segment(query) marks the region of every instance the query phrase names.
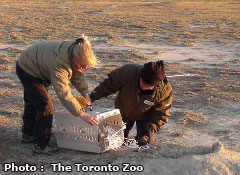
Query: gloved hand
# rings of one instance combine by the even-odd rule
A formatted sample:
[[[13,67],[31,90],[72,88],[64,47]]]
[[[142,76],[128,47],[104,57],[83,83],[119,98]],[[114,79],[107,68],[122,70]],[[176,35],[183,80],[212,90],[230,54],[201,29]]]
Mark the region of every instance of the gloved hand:
[[[143,146],[147,145],[148,139],[149,137],[145,135],[146,136],[144,136],[138,140],[138,144],[139,146]]]
[[[86,95],[84,96],[87,102],[88,102],[88,106],[92,105],[90,104],[92,103],[90,98],[88,94],[84,94]]]

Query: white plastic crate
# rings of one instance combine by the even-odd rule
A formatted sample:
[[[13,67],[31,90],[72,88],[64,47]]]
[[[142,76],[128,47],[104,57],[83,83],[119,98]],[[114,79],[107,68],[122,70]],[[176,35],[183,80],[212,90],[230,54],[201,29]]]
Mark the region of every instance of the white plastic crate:
[[[124,136],[123,131],[125,125],[123,124],[119,109],[108,109],[95,106],[93,111],[87,111],[85,112],[96,117],[99,121],[99,126],[92,126],[79,117],[76,117],[66,110],[56,111],[54,115],[53,131],[59,148],[64,148],[83,151],[97,153],[101,153],[111,149],[115,149],[121,146],[124,140]]]

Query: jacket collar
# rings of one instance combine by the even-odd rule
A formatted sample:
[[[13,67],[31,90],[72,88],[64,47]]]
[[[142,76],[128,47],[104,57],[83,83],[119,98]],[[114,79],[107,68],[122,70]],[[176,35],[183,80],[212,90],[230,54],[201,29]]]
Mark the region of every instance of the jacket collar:
[[[72,61],[73,54],[72,53],[74,46],[74,41],[64,41],[60,43],[59,44],[56,48],[55,50],[56,54],[63,58],[64,58],[65,61],[69,62],[69,63],[72,69],[73,64]]]
[[[68,49],[68,56],[69,54],[68,59],[69,60],[72,70],[74,65],[73,64],[72,58],[73,60],[73,51],[75,44],[75,42],[71,44]]]

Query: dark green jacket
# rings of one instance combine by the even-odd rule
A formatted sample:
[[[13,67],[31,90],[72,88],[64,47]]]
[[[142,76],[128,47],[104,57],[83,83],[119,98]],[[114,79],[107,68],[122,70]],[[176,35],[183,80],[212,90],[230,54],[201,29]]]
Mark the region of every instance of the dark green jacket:
[[[111,94],[118,92],[118,94],[115,100],[115,107],[119,109],[122,115],[123,120],[130,121],[134,121],[138,120],[149,119],[146,129],[146,136],[150,137],[155,133],[159,131],[160,127],[165,124],[170,116],[169,112],[172,102],[172,88],[169,83],[165,84],[162,81],[153,91],[145,91],[145,93],[141,93],[139,85],[140,75],[141,70],[143,66],[131,64],[128,64],[110,72],[107,79],[100,83],[100,85],[96,87],[90,95],[92,102],[101,98],[106,97]]]

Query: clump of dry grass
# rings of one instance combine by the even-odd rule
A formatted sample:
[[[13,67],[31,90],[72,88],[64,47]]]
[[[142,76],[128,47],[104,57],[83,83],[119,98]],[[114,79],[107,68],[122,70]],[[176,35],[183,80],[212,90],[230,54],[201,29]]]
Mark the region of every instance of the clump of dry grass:
[[[19,119],[17,120],[13,120],[10,118],[6,117],[2,115],[0,115],[0,119],[1,123],[0,121],[0,127],[16,127],[20,126],[21,121]]]
[[[203,115],[199,113],[195,113],[189,110],[188,110],[184,112],[184,116],[179,118],[178,121],[178,123],[183,124],[189,126],[199,126],[207,124],[206,120],[205,122],[204,120],[205,116],[203,116]]]
[[[204,62],[204,60],[199,58],[190,58],[184,61],[188,61],[199,62]]]
[[[188,47],[193,47],[194,46],[193,41],[189,40],[184,40],[182,44],[183,46]]]
[[[235,64],[240,64],[240,58],[236,58],[238,59],[235,59],[231,61],[228,61]]]
[[[161,51],[157,50],[156,51],[155,50],[153,54],[159,56],[161,56]]]
[[[0,52],[0,64],[2,64],[10,62],[10,61],[9,57],[7,53],[4,53]]]
[[[173,43],[180,43],[180,39],[178,37],[174,36],[169,40]]]
[[[128,43],[129,42],[125,40],[123,39],[122,39],[119,37],[113,34],[108,34],[108,38],[107,42],[110,43],[112,43],[123,44],[123,45]]]
[[[9,70],[14,70],[15,68],[15,66],[8,64],[4,64],[6,65],[1,64],[0,67],[1,72],[2,71]]]
[[[137,50],[130,50],[130,54],[134,57],[132,58],[135,58],[139,60],[152,60],[152,58]]]

